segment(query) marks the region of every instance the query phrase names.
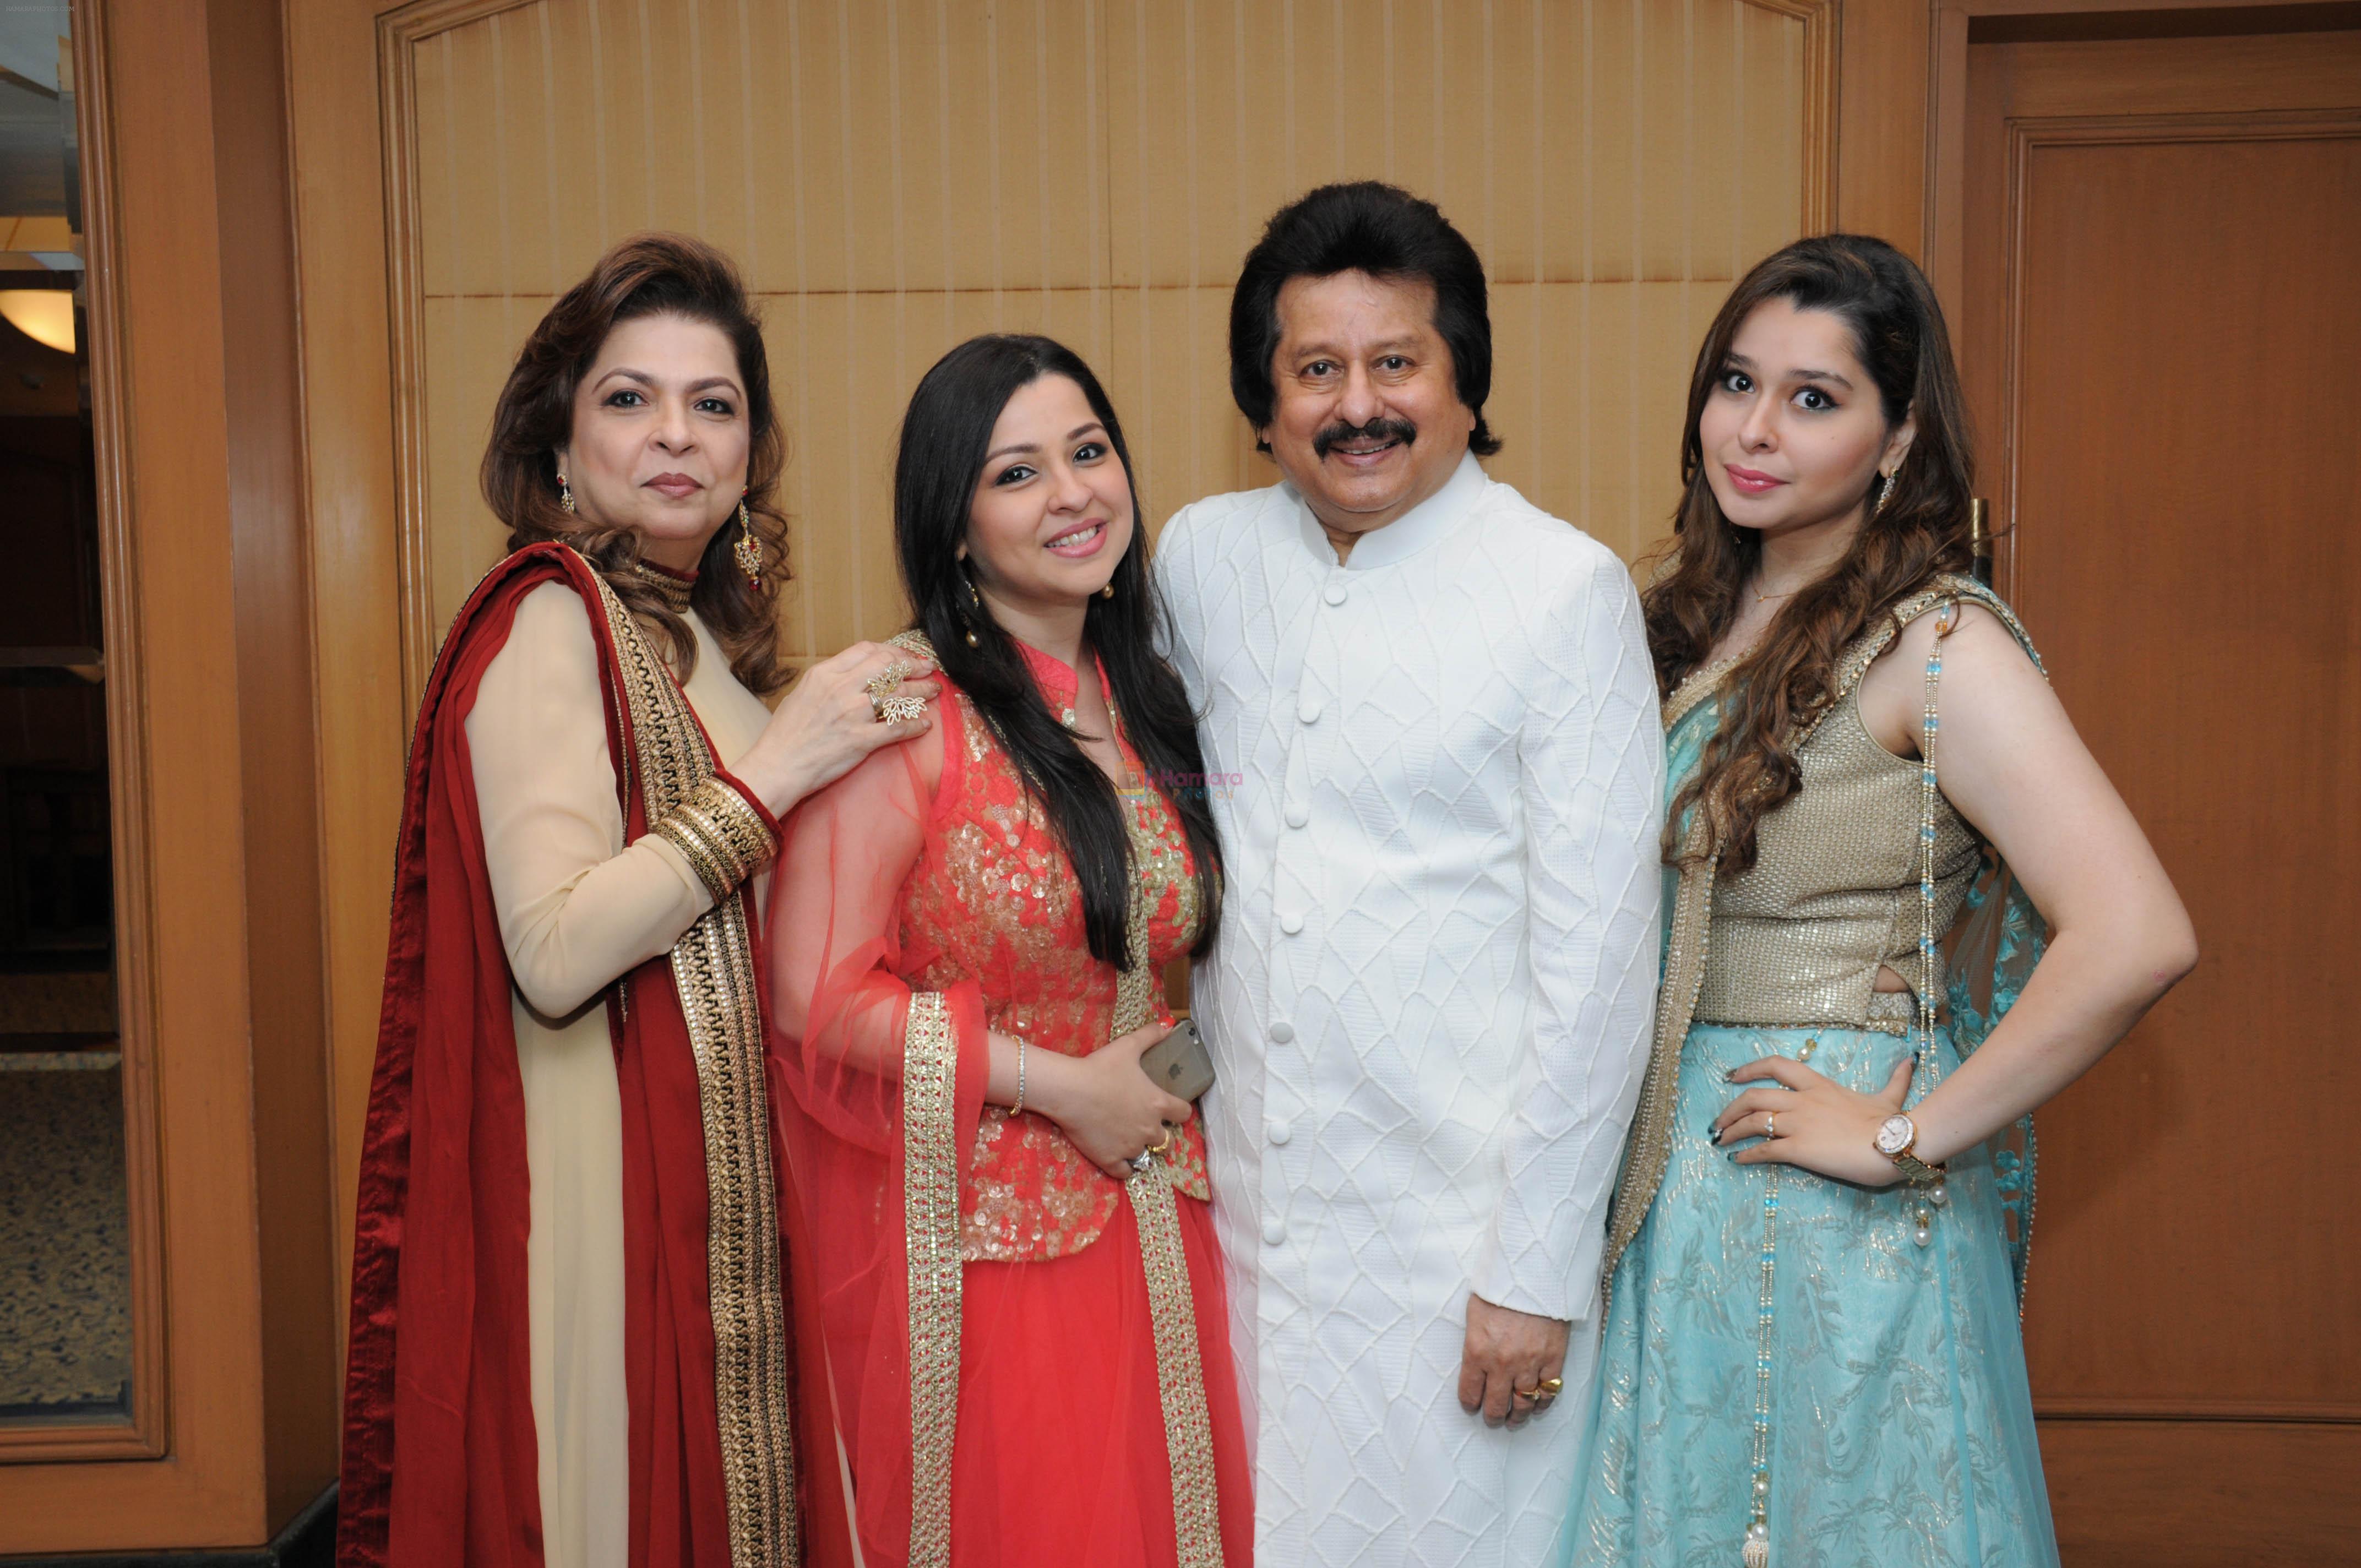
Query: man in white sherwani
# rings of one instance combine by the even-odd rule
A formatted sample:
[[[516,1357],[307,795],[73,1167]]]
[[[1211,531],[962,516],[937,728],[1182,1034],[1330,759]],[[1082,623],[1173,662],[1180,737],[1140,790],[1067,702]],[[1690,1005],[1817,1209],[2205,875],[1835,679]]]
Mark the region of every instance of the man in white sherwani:
[[[1244,266],[1231,312],[1232,388],[1284,483],[1188,506],[1163,531],[1157,566],[1180,668],[1199,712],[1228,873],[1222,931],[1191,993],[1220,1077],[1204,1105],[1246,1426],[1255,1453],[1257,1561],[1288,1568],[1543,1564],[1556,1552],[1589,1411],[1605,1215],[1644,1068],[1657,971],[1663,762],[1654,685],[1631,577],[1611,552],[1485,476],[1490,348],[1482,268],[1472,248],[1433,205],[1381,184],[1323,187],[1277,214]]]

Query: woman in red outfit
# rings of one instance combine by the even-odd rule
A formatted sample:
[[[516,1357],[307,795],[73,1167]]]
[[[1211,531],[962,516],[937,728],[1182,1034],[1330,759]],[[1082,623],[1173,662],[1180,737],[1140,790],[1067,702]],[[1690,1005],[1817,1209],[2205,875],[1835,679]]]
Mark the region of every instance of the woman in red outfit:
[[[774,1094],[803,1210],[790,1215],[798,1301],[816,1302],[820,1322],[803,1345],[805,1431],[836,1435],[867,1564],[1243,1568],[1252,1554],[1252,1507],[1202,1135],[1187,1104],[1149,1083],[1137,1059],[1170,1030],[1159,978],[1173,957],[1203,949],[1218,916],[1218,856],[1192,718],[1177,675],[1156,655],[1157,618],[1121,428],[1096,378],[1071,351],[1039,337],[987,336],[953,349],[922,380],[905,421],[896,478],[896,543],[918,630],[895,641],[940,664],[946,691],[933,732],[870,760],[790,819],[770,903]]]

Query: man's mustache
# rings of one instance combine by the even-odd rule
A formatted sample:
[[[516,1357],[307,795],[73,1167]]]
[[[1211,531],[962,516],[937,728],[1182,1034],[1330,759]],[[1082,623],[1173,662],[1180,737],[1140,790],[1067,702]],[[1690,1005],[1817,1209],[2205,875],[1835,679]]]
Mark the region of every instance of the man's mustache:
[[[1381,416],[1359,426],[1339,422],[1323,428],[1313,438],[1314,455],[1323,459],[1336,444],[1350,440],[1398,441],[1406,447],[1415,443],[1417,436],[1416,427],[1406,422]]]

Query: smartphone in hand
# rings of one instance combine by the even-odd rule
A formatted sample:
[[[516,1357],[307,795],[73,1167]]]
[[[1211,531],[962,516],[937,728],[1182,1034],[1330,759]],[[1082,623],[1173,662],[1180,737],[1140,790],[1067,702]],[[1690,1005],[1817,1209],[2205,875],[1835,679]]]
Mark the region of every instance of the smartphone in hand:
[[[1139,1059],[1142,1069],[1154,1082],[1179,1099],[1193,1102],[1213,1087],[1216,1078],[1208,1049],[1192,1018],[1183,1020],[1162,1040],[1144,1052]]]

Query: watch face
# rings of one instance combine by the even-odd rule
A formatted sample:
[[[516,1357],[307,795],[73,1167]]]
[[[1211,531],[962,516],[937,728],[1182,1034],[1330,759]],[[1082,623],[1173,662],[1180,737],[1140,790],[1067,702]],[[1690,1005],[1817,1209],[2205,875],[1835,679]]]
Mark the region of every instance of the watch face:
[[[1890,1157],[1906,1150],[1915,1139],[1915,1126],[1906,1115],[1896,1114],[1882,1124],[1875,1136],[1877,1150]]]

